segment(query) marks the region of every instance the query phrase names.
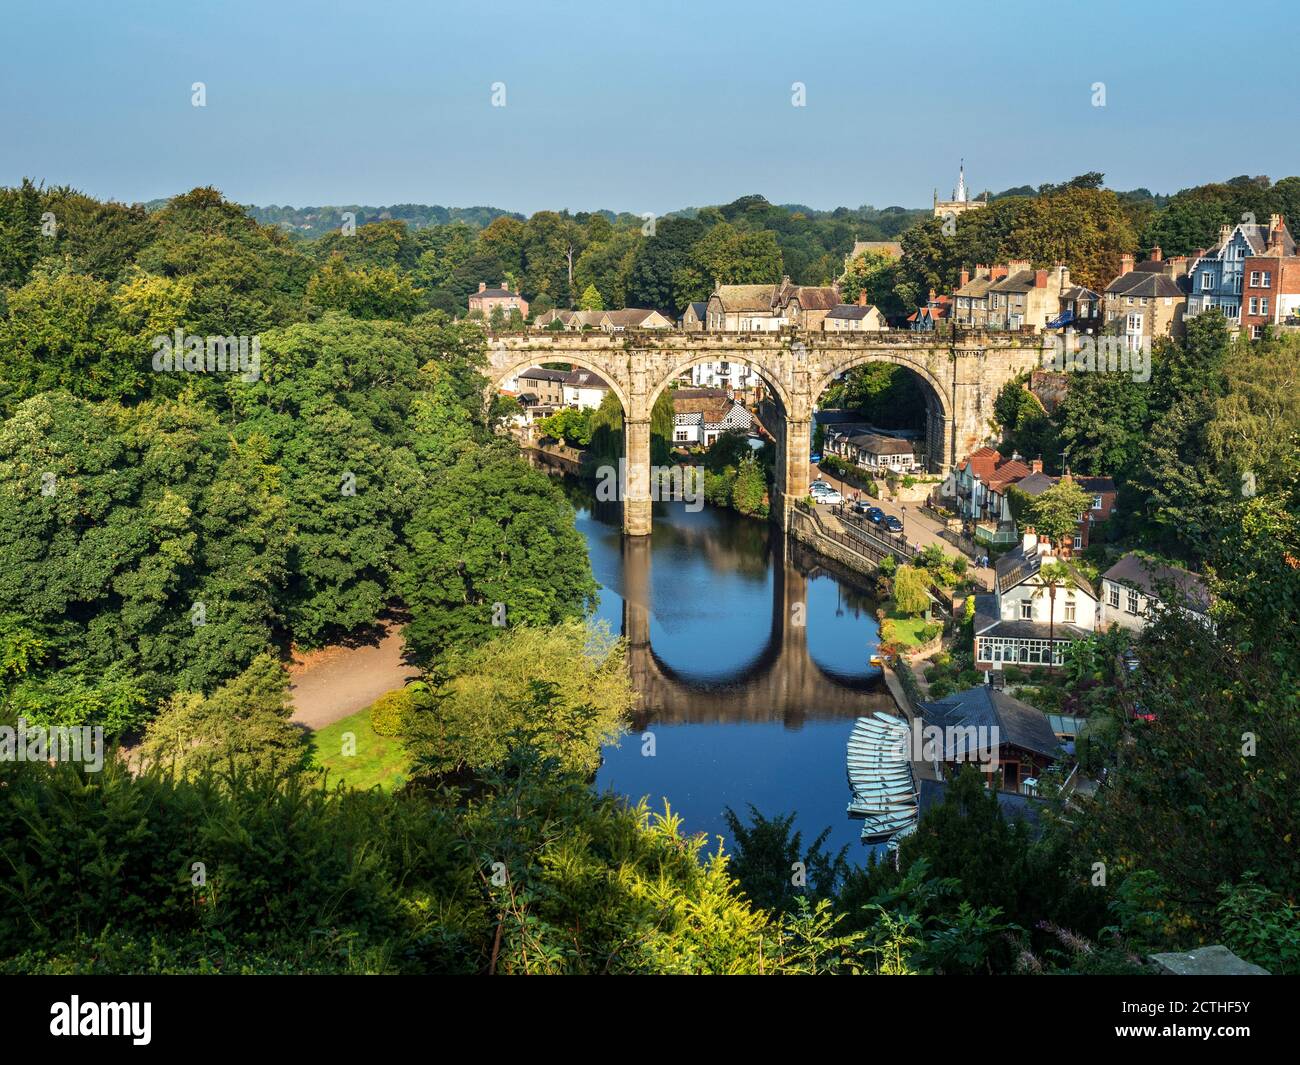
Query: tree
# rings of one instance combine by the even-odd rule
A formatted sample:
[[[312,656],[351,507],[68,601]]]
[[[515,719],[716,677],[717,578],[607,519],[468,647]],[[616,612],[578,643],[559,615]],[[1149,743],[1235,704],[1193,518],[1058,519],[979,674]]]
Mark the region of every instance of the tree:
[[[732,489],[732,502],[736,510],[743,514],[750,515],[761,513],[767,491],[767,482],[761,467],[752,453],[742,459],[737,469],[736,479]]]
[[[443,772],[463,767],[478,771],[503,765],[513,745],[525,733],[539,753],[578,773],[594,773],[600,763],[600,748],[618,737],[637,698],[626,669],[624,645],[603,627],[589,628],[581,619],[571,619],[551,627],[517,627],[450,658],[444,668],[448,678],[426,698],[414,695],[406,718],[405,741],[421,770]]]
[[[601,311],[606,309],[600,292],[593,283],[589,283],[583,291],[580,301],[579,308],[585,311]]]
[[[929,592],[929,577],[925,570],[911,565],[898,567],[894,576],[893,597],[897,609],[902,613],[908,615],[923,615],[928,609],[930,601]]]
[[[348,268],[341,254],[336,253],[309,282],[306,295],[308,303],[321,310],[337,310],[359,319],[383,319],[408,320],[421,310],[423,291],[415,286],[407,276],[390,267],[368,267]]]
[[[1036,576],[1036,587],[1034,593],[1035,598],[1046,591],[1049,599],[1049,653],[1051,660],[1055,661],[1054,639],[1055,601],[1058,588],[1073,586],[1073,574],[1069,566],[1059,561],[1051,561],[1041,565]]]
[[[1036,497],[1030,506],[1030,519],[1039,534],[1048,538],[1056,545],[1072,541],[1082,515],[1091,507],[1092,497],[1075,483],[1067,473],[1056,483]]]
[[[290,723],[289,680],[280,664],[270,654],[262,654],[241,674],[208,696],[192,692],[179,692],[171,697],[148,727],[140,752],[144,762],[190,778],[222,769],[281,774],[303,766],[306,753],[302,732]]]

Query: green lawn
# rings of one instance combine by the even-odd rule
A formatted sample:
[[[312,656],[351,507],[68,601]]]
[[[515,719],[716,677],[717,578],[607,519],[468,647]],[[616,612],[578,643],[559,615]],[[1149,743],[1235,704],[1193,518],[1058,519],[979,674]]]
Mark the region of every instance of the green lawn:
[[[888,610],[886,616],[891,622],[892,635],[895,642],[902,646],[918,646],[922,641],[920,637],[921,631],[928,623],[923,617],[904,615],[893,610]]]
[[[341,781],[354,789],[367,789],[377,785],[387,789],[403,783],[408,767],[406,755],[398,739],[379,735],[371,728],[368,708],[313,733],[311,739],[313,763],[328,770],[328,784],[333,785]],[[354,755],[342,754],[345,733],[352,733],[355,738]]]

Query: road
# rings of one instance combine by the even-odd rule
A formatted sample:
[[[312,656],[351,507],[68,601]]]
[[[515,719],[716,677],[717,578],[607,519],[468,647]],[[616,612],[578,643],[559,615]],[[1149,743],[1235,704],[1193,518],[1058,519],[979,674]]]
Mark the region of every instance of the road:
[[[940,535],[941,523],[922,513],[920,503],[897,503],[882,499],[870,499],[871,505],[877,506],[888,515],[897,516],[904,525],[904,534],[908,543],[923,548],[931,544],[939,544],[950,556],[962,553],[955,545]],[[846,503],[851,502],[855,494],[860,498],[868,498],[865,494],[843,482],[830,471],[823,472],[816,464],[810,463],[809,481],[820,478],[829,482],[843,495]],[[971,572],[985,590],[992,589],[993,570],[989,567],[972,567]],[[973,561],[968,554],[968,561]]]
[[[400,628],[392,624],[377,643],[354,646],[334,645],[296,660],[290,670],[292,703],[294,708],[291,720],[315,731],[366,708],[385,692],[398,688],[419,675],[419,671],[402,660],[403,641]]]

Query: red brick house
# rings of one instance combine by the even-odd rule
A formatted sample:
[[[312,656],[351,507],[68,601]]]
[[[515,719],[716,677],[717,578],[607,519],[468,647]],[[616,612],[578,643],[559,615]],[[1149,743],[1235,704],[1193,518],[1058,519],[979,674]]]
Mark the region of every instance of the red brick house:
[[[1092,505],[1081,516],[1070,549],[1075,552],[1085,550],[1090,544],[1094,526],[1109,519],[1115,508],[1117,490],[1112,477],[1085,477],[1071,475],[1072,479],[1082,490],[1092,496]],[[1033,499],[1060,481],[1062,477],[1049,475],[1042,472],[1042,461],[1036,459],[1031,462],[1032,473],[1016,483],[1013,487]]]
[[[1252,338],[1258,338],[1266,325],[1278,325],[1289,317],[1300,315],[1300,262],[1295,241],[1291,238],[1281,215],[1271,215],[1266,246],[1261,252],[1247,257],[1243,265],[1241,299],[1241,325]]]
[[[510,290],[508,282],[502,282],[499,288],[488,288],[486,282],[480,282],[478,291],[468,296],[468,308],[470,312],[480,311],[485,319],[489,319],[494,309],[500,307],[503,313],[508,315],[512,309],[518,309],[523,317],[527,318],[529,305],[519,292]]]

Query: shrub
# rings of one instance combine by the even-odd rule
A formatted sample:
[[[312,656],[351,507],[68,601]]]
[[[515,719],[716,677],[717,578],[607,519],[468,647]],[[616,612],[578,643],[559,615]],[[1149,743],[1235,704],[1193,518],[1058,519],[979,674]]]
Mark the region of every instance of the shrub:
[[[375,733],[382,736],[397,736],[403,731],[407,717],[412,707],[412,698],[408,689],[397,689],[383,694],[369,707],[369,720]]]
[[[1008,684],[1018,684],[1026,681],[1026,673],[1015,666],[1004,668],[1004,678]]]
[[[957,683],[960,688],[964,689],[977,686],[983,683],[983,674],[977,670],[971,669],[961,671],[957,678]]]
[[[931,700],[935,700],[943,698],[956,690],[951,680],[947,678],[942,678],[930,686],[929,696]]]

